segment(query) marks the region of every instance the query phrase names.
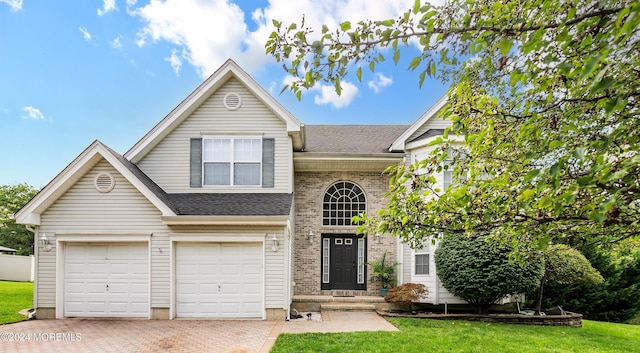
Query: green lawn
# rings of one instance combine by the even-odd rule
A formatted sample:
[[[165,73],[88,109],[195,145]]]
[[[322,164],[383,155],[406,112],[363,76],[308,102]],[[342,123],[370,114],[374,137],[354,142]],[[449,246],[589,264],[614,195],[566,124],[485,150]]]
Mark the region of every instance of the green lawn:
[[[417,353],[430,352],[523,352],[640,352],[640,326],[607,323],[583,320],[583,328],[548,327],[457,321],[446,321],[419,319],[403,319],[392,318],[388,320],[399,328],[400,332],[369,332],[325,334],[319,333],[297,334],[280,334],[271,352],[276,353],[284,353],[321,352],[325,353],[364,352],[379,353],[396,352],[413,352]]]
[[[10,323],[26,320],[25,316],[18,314],[19,310],[33,307],[33,282],[22,282],[0,281],[0,325]]]

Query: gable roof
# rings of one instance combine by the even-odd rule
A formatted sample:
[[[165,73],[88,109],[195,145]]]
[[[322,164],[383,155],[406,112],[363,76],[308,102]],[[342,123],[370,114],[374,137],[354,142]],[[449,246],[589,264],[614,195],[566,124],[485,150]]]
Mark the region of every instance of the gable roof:
[[[305,153],[336,153],[359,154],[370,154],[389,153],[389,147],[394,140],[410,127],[409,125],[306,125],[306,140]]]
[[[119,154],[107,147],[96,139],[77,157],[23,207],[15,215],[16,223],[40,225],[40,214],[44,211],[68,190],[100,161],[104,159],[153,204],[164,215],[174,215],[173,210],[168,205],[163,191],[136,167]]]
[[[442,97],[433,105],[417,120],[406,130],[398,137],[394,140],[389,148],[389,151],[402,151],[405,149],[405,145],[413,135],[419,129],[428,121],[433,118],[437,116],[438,113],[447,102],[448,100],[446,95]]]
[[[303,137],[301,133],[301,123],[238,65],[233,59],[229,59],[155,126],[140,140],[124,154],[125,158],[137,163],[156,145],[201,105],[216,91],[226,83],[233,76],[243,84],[278,117],[286,123],[287,131],[293,138],[294,149],[299,150],[303,148]]]

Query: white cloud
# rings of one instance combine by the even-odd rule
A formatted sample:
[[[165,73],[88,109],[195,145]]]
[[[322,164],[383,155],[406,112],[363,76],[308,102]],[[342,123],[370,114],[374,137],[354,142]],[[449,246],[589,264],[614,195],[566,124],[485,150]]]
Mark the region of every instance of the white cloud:
[[[0,3],[4,3],[8,5],[11,9],[13,11],[17,11],[22,9],[23,1],[24,0],[0,0]]]
[[[27,106],[23,108],[23,110],[26,114],[21,116],[24,119],[43,120],[47,120],[46,119],[44,115],[38,108],[35,108],[31,106]],[[49,118],[50,122],[53,119]]]
[[[85,27],[79,27],[80,32],[82,33],[84,38],[86,41],[90,41],[92,37],[92,36]]]
[[[382,88],[386,87],[392,84],[393,82],[393,78],[385,76],[384,74],[380,73],[376,73],[373,80],[368,81],[368,85],[376,94],[380,92]]]
[[[232,58],[250,73],[274,60],[266,55],[264,47],[269,35],[273,30],[272,20],[276,19],[286,24],[299,23],[304,15],[307,26],[320,29],[323,24],[335,29],[342,22],[347,20],[355,22],[364,19],[384,19],[397,17],[413,6],[415,0],[378,0],[373,7],[370,0],[324,0],[320,2],[316,0],[269,0],[268,6],[254,10],[250,15],[255,23],[248,24],[244,22],[244,12],[230,0],[152,0],[144,6],[133,8],[136,0],[127,0],[128,13],[141,19],[144,25],[138,32],[137,45],[142,46],[152,42],[165,41],[171,43],[184,52],[184,59],[196,68],[203,78],[208,76],[228,58]],[[248,27],[256,27],[252,32]]]
[[[97,12],[98,16],[103,16],[103,15],[116,10],[116,5],[115,0],[103,0],[103,8],[101,9],[97,9]]]
[[[342,90],[340,97],[335,91],[334,86],[328,85],[317,85],[311,90],[320,90],[320,93],[314,97],[314,103],[320,105],[329,104],[338,109],[345,107],[351,104],[357,95],[358,93],[358,87],[349,82],[343,81],[341,83]]]
[[[122,36],[119,36],[115,38],[110,42],[112,48],[120,48],[122,47],[121,40]]]
[[[177,46],[183,51],[185,59],[198,70],[202,77],[206,77],[216,69],[229,57],[236,59],[241,65],[245,65],[248,60],[240,60],[244,41],[247,36],[247,28],[244,22],[244,14],[238,6],[225,0],[217,0],[205,2],[198,0],[152,0],[146,6],[135,9],[132,13],[142,19],[146,24],[138,33],[138,45],[145,45],[148,40],[155,41],[166,41]]]
[[[170,57],[166,57],[164,60],[170,63],[172,68],[173,68],[175,74],[178,75],[182,66],[182,59],[177,55],[177,51],[176,49],[172,49]]]

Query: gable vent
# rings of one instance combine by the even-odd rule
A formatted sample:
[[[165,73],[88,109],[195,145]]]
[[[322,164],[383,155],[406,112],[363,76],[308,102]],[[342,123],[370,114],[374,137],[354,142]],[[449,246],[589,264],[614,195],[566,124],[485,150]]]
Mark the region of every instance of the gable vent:
[[[242,102],[239,94],[234,92],[233,92],[226,94],[223,99],[224,106],[229,110],[235,110],[239,108],[240,108]]]
[[[115,180],[113,176],[109,173],[99,173],[94,179],[94,185],[97,191],[104,193],[107,193],[114,189],[115,184]]]

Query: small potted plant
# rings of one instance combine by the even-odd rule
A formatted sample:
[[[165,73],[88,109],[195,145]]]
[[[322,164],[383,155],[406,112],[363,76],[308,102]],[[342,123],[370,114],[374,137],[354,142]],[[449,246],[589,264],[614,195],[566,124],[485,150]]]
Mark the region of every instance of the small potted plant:
[[[397,281],[395,274],[395,268],[398,264],[397,262],[392,264],[387,265],[386,260],[387,251],[376,261],[372,262],[366,262],[371,267],[372,273],[371,282],[379,282],[381,287],[380,294],[382,297],[386,296],[387,292],[390,288],[394,287]]]

